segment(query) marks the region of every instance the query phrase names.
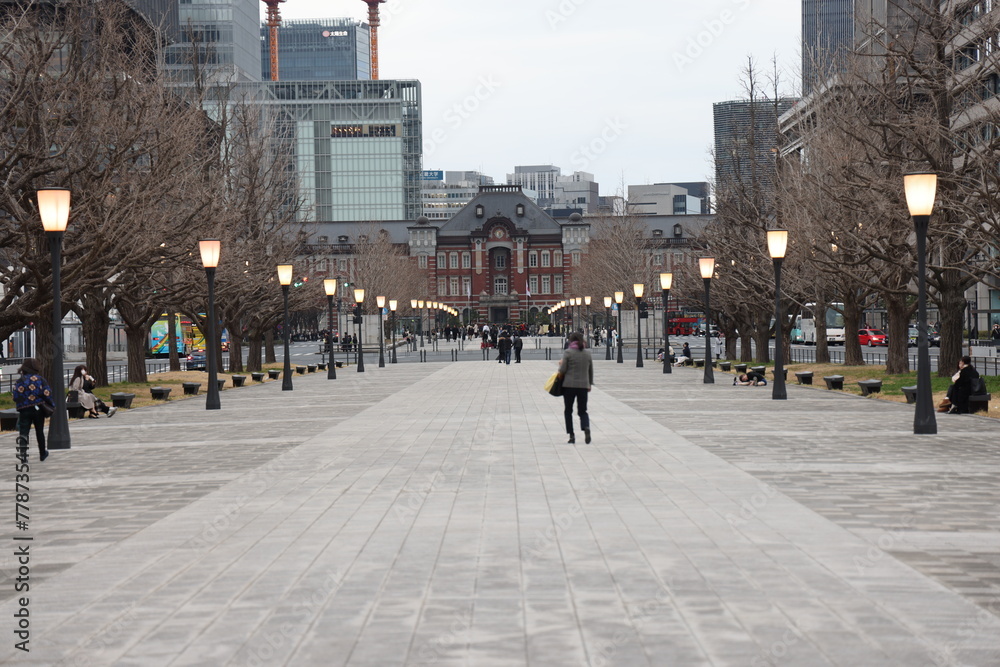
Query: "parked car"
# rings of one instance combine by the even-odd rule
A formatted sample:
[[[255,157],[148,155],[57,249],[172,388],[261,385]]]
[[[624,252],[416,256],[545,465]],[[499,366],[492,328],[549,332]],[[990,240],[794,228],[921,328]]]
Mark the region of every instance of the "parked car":
[[[858,341],[860,345],[872,347],[876,345],[883,346],[887,346],[887,339],[886,335],[882,330],[876,329],[862,329],[858,331]]]
[[[908,346],[917,346],[918,340],[918,329],[914,324],[908,327]],[[940,334],[935,330],[928,328],[928,345],[940,347]]]
[[[193,350],[188,356],[186,362],[186,370],[207,370],[206,359],[206,354],[205,350]]]

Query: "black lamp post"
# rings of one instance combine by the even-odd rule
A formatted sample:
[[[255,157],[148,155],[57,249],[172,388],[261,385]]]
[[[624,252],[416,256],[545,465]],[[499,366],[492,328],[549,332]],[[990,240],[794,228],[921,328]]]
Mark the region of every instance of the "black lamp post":
[[[219,261],[221,249],[221,241],[214,239],[199,240],[199,248],[204,268],[206,272],[208,288],[208,311],[206,316],[208,340],[206,346],[206,362],[208,369],[208,386],[206,402],[206,410],[221,410],[220,395],[218,385],[217,364],[216,324],[214,291],[216,270]]]
[[[591,296],[583,296],[583,304],[586,308],[584,315],[584,320],[586,323],[584,326],[584,332],[585,338],[589,339],[590,335],[590,327],[591,311],[590,307],[592,302]]]
[[[637,350],[636,367],[641,369],[644,365],[642,355],[641,325],[642,305],[642,297],[644,293],[644,285],[639,283],[634,283],[633,288],[636,304],[637,338]]]
[[[602,298],[606,312],[605,322],[606,354],[605,360],[612,360],[611,349],[611,328],[610,321],[611,323],[610,310],[612,302],[612,297],[606,296]]]
[[[383,316],[383,312],[386,302],[385,296],[376,296],[376,303],[379,314],[379,331],[378,335],[379,345],[379,357],[378,368],[385,368],[384,351],[384,339]]]
[[[364,288],[354,288],[354,296],[356,304],[356,314],[355,321],[358,326],[357,370],[357,372],[365,372],[364,368],[363,349],[363,332],[362,328],[363,322],[363,304],[365,293]]]
[[[293,391],[292,373],[290,357],[290,334],[289,311],[289,291],[292,279],[293,271],[293,265],[289,264],[278,265],[278,272],[279,282],[282,288],[284,305],[283,337],[284,355],[282,391]]]
[[[660,279],[663,307],[663,327],[664,347],[663,366],[662,373],[667,374],[672,373],[672,365],[670,361],[669,330],[668,302],[669,294],[672,284],[672,273],[660,273]]]
[[[904,183],[905,195],[910,214],[914,221],[917,242],[918,336],[917,388],[914,421],[914,434],[937,434],[937,427],[931,388],[930,363],[927,330],[926,299],[926,273],[925,262],[927,230],[936,195],[937,175],[933,173],[916,173],[904,175]]]
[[[63,341],[61,302],[61,259],[62,239],[68,223],[71,195],[68,189],[42,189],[37,191],[38,208],[42,225],[49,242],[52,273],[52,295],[53,299],[52,314],[53,371],[50,380],[50,387],[53,394],[54,412],[50,420],[47,445],[49,449],[70,449],[71,445],[65,396]]]
[[[418,325],[420,340],[420,347],[423,348],[424,346],[424,329],[423,331],[424,323],[424,313],[425,303],[422,299],[417,301],[418,309],[418,318],[419,322]]]
[[[710,333],[710,284],[714,271],[715,261],[713,257],[705,257],[699,259],[699,264],[700,272],[704,282],[705,294],[705,345],[704,384],[710,384],[714,383],[714,374],[711,361],[712,361]]]
[[[330,356],[327,374],[327,380],[336,379],[336,365],[334,355],[333,332],[334,328],[333,319],[333,300],[338,288],[338,279],[324,279],[324,289],[327,297],[328,309],[328,322],[329,328],[328,343]],[[338,330],[338,335],[340,335],[339,320],[336,326]]]
[[[614,297],[618,310],[617,325],[617,358],[616,363],[623,364],[623,348],[622,325],[622,305],[624,298],[624,291],[616,291]]]
[[[398,302],[397,300],[389,300],[390,317],[391,321],[390,325],[392,332],[392,346],[391,359],[390,363],[395,364],[397,363],[396,343],[396,328],[395,319]]]
[[[787,396],[784,373],[783,346],[783,318],[781,304],[781,292],[780,281],[782,260],[786,254],[788,234],[787,230],[767,230],[768,251],[773,261],[775,277],[775,353],[774,382],[772,386],[772,400],[786,400]]]

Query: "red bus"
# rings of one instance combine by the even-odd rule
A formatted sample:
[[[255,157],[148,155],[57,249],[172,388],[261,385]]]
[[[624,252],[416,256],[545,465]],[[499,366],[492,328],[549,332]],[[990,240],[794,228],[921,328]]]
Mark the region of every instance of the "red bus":
[[[675,336],[686,336],[691,335],[699,328],[698,324],[700,321],[700,317],[672,317],[669,321],[669,325],[668,330],[670,335]]]

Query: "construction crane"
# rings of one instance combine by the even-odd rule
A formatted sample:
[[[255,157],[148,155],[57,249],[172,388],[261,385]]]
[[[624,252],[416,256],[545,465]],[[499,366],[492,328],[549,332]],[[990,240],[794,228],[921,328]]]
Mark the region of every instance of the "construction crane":
[[[387,2],[385,0],[361,0],[367,4],[369,9],[368,18],[370,29],[370,57],[371,79],[376,81],[379,77],[378,66],[378,46],[377,31],[380,24],[379,13],[379,4]]]
[[[280,14],[278,4],[287,0],[262,0],[267,6],[267,11],[266,24],[269,28],[269,41],[270,63],[271,81],[279,81],[278,37],[278,28],[281,24]]]

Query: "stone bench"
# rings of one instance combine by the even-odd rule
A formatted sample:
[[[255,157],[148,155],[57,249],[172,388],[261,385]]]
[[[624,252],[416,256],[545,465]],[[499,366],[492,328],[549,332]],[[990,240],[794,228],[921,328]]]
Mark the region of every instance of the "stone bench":
[[[704,366],[704,359],[694,359],[694,366],[697,368],[703,368]]]
[[[220,378],[218,379],[217,380],[217,386],[219,391],[222,391],[224,388],[226,383],[226,379],[224,378]]]
[[[251,375],[253,381],[258,382],[264,382],[265,372],[252,372]]]
[[[197,395],[200,389],[201,383],[195,382],[183,382],[182,385],[184,395]]]
[[[840,375],[834,375],[832,376],[826,376],[823,378],[827,386],[828,390],[842,390],[843,386],[844,376]]]
[[[135,394],[123,392],[116,392],[111,394],[112,404],[114,407],[130,409],[132,402],[135,397]]]
[[[760,366],[756,366],[750,367],[750,371],[760,374],[761,376],[765,376],[767,367],[762,365]]]
[[[862,396],[869,396],[875,393],[880,393],[882,386],[882,381],[875,379],[867,379],[869,380],[858,381],[857,383],[861,389],[862,393]]]
[[[270,369],[267,371],[268,379],[275,380],[279,379],[281,373],[281,369]]]
[[[0,411],[0,431],[12,431],[17,430],[17,423],[19,418],[18,411],[13,408]]]
[[[316,364],[311,364],[307,365],[307,372],[310,373],[314,373],[317,371],[318,365]]]
[[[803,385],[812,385],[814,372],[796,372],[795,374],[798,384]]]
[[[300,375],[304,375],[306,373],[307,367],[305,366],[295,366],[295,372]]]
[[[726,371],[726,372],[730,371],[732,364],[731,362],[727,361],[722,361],[724,362],[719,362],[719,366],[722,371]]]
[[[169,400],[169,395],[172,389],[173,388],[167,387],[150,387],[151,395],[152,400]]]
[[[246,379],[246,375],[232,375],[231,377],[234,387],[240,387],[244,386]]]
[[[900,387],[908,404],[914,404],[916,401],[917,385],[908,386]]]
[[[786,382],[787,380],[787,368],[783,368],[785,369],[782,369],[782,377]],[[777,369],[772,369],[772,374],[776,379],[777,377]]]
[[[318,363],[317,366],[318,370],[323,371],[327,370],[328,363]]]
[[[746,373],[748,368],[748,364],[744,363],[739,363],[734,365],[735,372],[739,374]]]
[[[969,399],[970,412],[975,413],[979,412],[988,413],[989,409],[989,401],[992,395],[988,393],[986,394],[971,395]]]
[[[77,390],[70,390],[67,394],[66,402],[67,416],[71,419],[84,419],[86,411],[79,401],[78,392]]]

